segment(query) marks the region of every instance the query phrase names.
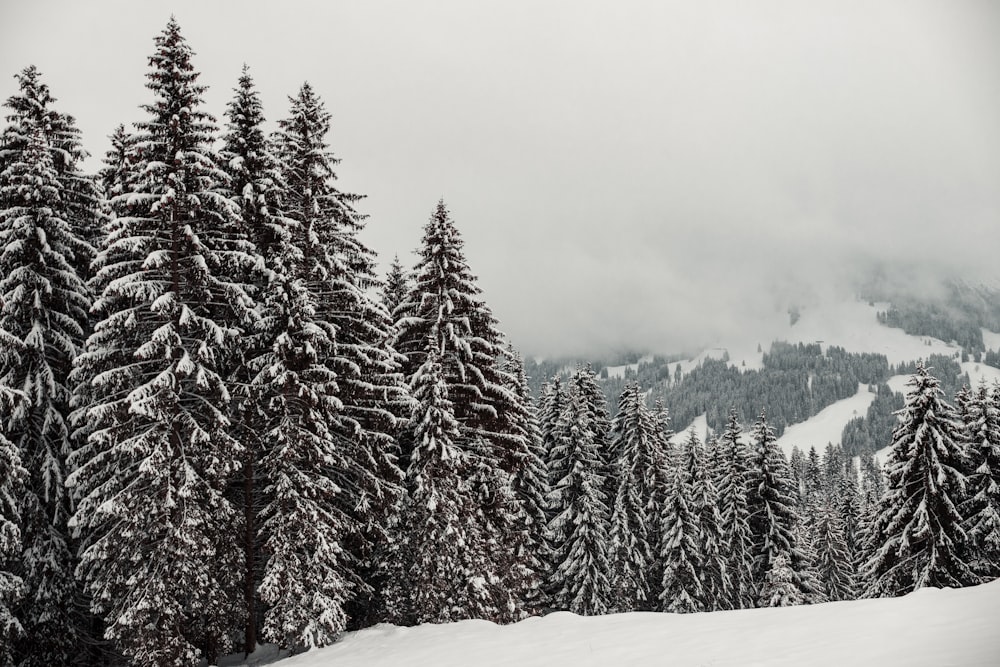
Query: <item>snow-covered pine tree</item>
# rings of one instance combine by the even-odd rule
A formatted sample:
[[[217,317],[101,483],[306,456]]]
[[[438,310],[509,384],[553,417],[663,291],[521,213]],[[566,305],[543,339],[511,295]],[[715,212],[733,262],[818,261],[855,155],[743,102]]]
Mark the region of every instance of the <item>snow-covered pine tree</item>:
[[[705,452],[693,428],[686,446],[682,463],[687,468],[688,488],[688,505],[695,518],[701,554],[701,568],[699,572],[702,582],[704,609],[708,611],[732,608],[729,603],[732,584],[723,550],[721,528],[722,519],[717,505],[717,490],[708,473]]]
[[[266,556],[258,592],[265,606],[263,634],[267,639],[296,652],[330,644],[337,639],[348,623],[344,606],[353,592],[348,557],[343,548],[344,536],[355,530],[349,517],[340,508],[341,487],[335,480],[350,463],[343,460],[348,448],[339,433],[342,406],[338,398],[337,377],[322,360],[333,353],[334,328],[316,315],[315,297],[300,281],[280,280],[284,302],[275,305],[281,294],[269,294],[268,310],[281,318],[282,329],[269,352],[251,362],[259,372],[253,381],[265,401],[262,457],[257,463],[264,505],[255,521],[262,551]]]
[[[36,128],[43,132],[60,189],[59,208],[53,213],[69,225],[73,237],[83,241],[72,248],[73,253],[68,259],[78,275],[85,280],[90,277],[90,263],[103,236],[104,214],[104,202],[101,190],[94,178],[82,172],[81,164],[89,155],[83,147],[80,132],[73,117],[50,107],[56,101],[41,78],[41,74],[35,66],[28,66],[15,76],[19,84],[19,93],[9,98],[4,105],[13,112],[6,117],[9,123],[0,139],[0,172],[20,155],[31,142],[31,132]]]
[[[853,600],[857,596],[856,585],[857,578],[853,560],[845,541],[842,522],[833,498],[828,498],[819,506],[814,529],[815,541],[814,545],[815,557],[814,567],[826,601]]]
[[[459,424],[454,415],[436,344],[431,344],[422,365],[413,376],[411,391],[416,403],[410,421],[413,445],[405,480],[408,493],[401,512],[399,537],[393,547],[395,577],[389,582],[386,599],[389,618],[397,623],[410,624],[453,621],[474,617],[489,593],[483,589],[482,565],[483,529],[476,511],[477,501],[469,484],[469,455],[455,444],[461,437]]]
[[[68,381],[73,359],[82,346],[91,301],[89,292],[73,264],[87,244],[75,236],[70,224],[60,214],[67,210],[62,199],[64,191],[52,161],[52,151],[45,128],[37,125],[29,133],[28,145],[8,152],[0,182],[0,330],[23,343],[18,355],[4,355],[0,362],[0,385],[22,392],[23,400],[8,414],[4,428],[18,448],[30,478],[19,509],[24,555],[20,568],[27,591],[20,614],[25,636],[17,650],[24,665],[68,664],[82,638],[84,621],[74,612],[78,590],[73,576],[74,562],[67,526],[71,506],[64,485],[70,442]],[[47,122],[45,113],[40,118],[24,117],[17,120],[20,133],[35,124]]]
[[[961,553],[967,538],[961,526],[962,518],[958,508],[962,501],[965,484],[962,444],[963,426],[953,408],[943,398],[939,381],[919,362],[916,371],[908,381],[904,408],[899,412],[900,420],[893,432],[893,440],[886,468],[886,486],[869,538],[875,546],[874,553],[864,565],[867,581],[866,597],[889,597],[901,595],[923,587],[959,587],[979,582]]]
[[[726,564],[731,583],[729,601],[729,608],[753,608],[758,594],[753,572],[753,542],[749,524],[748,487],[748,451],[741,439],[742,430],[735,408],[730,408],[726,428],[719,440],[720,457],[723,472],[718,490],[718,505],[720,509],[721,550],[726,557]]]
[[[770,599],[763,589],[776,558],[783,555],[794,576],[794,582],[805,598],[820,593],[808,571],[809,564],[801,550],[796,546],[795,529],[799,518],[794,509],[795,491],[788,465],[778,444],[772,428],[767,424],[766,413],[762,411],[751,431],[753,446],[750,462],[748,503],[750,532],[753,540],[754,568],[754,578],[760,594],[759,601]]]
[[[659,520],[657,512],[662,494],[661,483],[666,474],[666,463],[658,437],[656,424],[637,383],[631,382],[625,386],[619,399],[619,409],[611,423],[609,436],[616,481],[611,516],[610,576],[613,593],[613,609],[618,612],[648,609],[652,601],[651,591],[654,587],[648,578],[656,550],[658,533],[653,527]]]
[[[511,366],[509,373],[514,378],[518,413],[513,416],[511,423],[525,443],[524,451],[513,478],[513,489],[524,513],[527,530],[517,559],[529,565],[530,580],[526,584],[525,611],[530,614],[540,614],[549,606],[543,583],[548,579],[551,555],[546,536],[546,529],[548,521],[546,498],[549,488],[541,435],[521,356],[512,349],[508,349],[507,357]]]
[[[14,612],[24,593],[24,582],[16,572],[20,563],[22,548],[20,528],[20,508],[28,478],[28,472],[21,464],[19,449],[4,436],[4,428],[0,425],[0,665],[12,665],[15,659],[13,648],[23,633],[23,627]],[[0,414],[8,414],[14,410],[17,395],[7,387],[0,385]],[[10,355],[20,342],[0,331],[0,343]]]
[[[566,396],[561,377],[554,376],[543,386],[539,404],[538,413],[539,429],[541,437],[545,463],[548,476],[548,485],[550,489],[567,475],[567,470],[556,468],[556,461],[553,457],[553,453],[557,445],[556,438],[556,426],[559,419],[566,407]],[[548,515],[549,521],[558,512],[558,508],[548,508]]]
[[[805,599],[796,582],[796,572],[792,567],[788,556],[784,552],[776,555],[761,587],[759,607],[775,607],[796,606],[804,603]]]
[[[515,383],[504,367],[504,338],[464,258],[462,238],[441,201],[424,229],[413,285],[406,301],[398,307],[394,347],[405,356],[404,370],[409,378],[423,365],[431,336],[437,336],[442,372],[461,432],[456,445],[469,456],[473,488],[477,490],[482,519],[495,542],[480,561],[489,569],[478,574],[491,584],[496,603],[485,617],[495,621],[513,620],[522,614],[518,607],[525,594],[524,585],[530,578],[527,564],[518,560],[526,529],[524,512],[511,486],[525,455],[525,443],[512,423],[519,413]],[[403,437],[402,461],[408,460],[410,446]]]
[[[970,564],[975,572],[986,581],[1000,576],[1000,384],[995,382],[991,391],[983,379],[968,401],[966,429],[967,441],[966,449],[968,476],[966,503],[960,508],[965,519],[964,527],[970,539]]]
[[[242,447],[229,433],[225,412],[232,396],[218,369],[238,333],[237,324],[249,321],[253,304],[244,287],[225,278],[258,262],[251,246],[239,242],[235,206],[222,192],[226,178],[212,150],[215,122],[201,107],[202,86],[191,62],[192,53],[173,18],[156,40],[147,85],[153,92],[154,102],[143,106],[149,118],[137,124],[135,178],[130,191],[121,193],[113,205],[130,204],[127,216],[118,217],[98,258],[97,284],[104,287],[93,308],[99,320],[77,364],[77,374],[92,402],[86,414],[93,428],[87,443],[73,454],[75,469],[67,481],[80,500],[71,523],[83,538],[77,573],[92,595],[91,608],[107,622],[105,633],[133,663],[190,666],[204,656],[211,663],[226,646],[239,617],[241,552],[229,532],[239,517],[223,492],[239,466]]]
[[[573,391],[566,397],[566,406],[553,432],[554,444],[551,456],[557,470],[567,470],[566,475],[555,483],[549,495],[549,505],[559,511],[548,525],[549,541],[553,548],[555,567],[548,585],[554,610],[566,610],[583,615],[599,615],[609,612],[611,603],[610,564],[608,558],[608,529],[609,513],[606,495],[605,464],[598,451],[596,439],[587,426],[589,419],[584,397]]]
[[[410,289],[409,276],[399,259],[397,254],[391,264],[381,293],[382,303],[394,323],[396,318],[396,309],[407,300]]]
[[[699,518],[690,501],[693,495],[690,461],[692,447],[701,447],[693,429],[678,455],[678,464],[674,466],[672,483],[666,502],[663,507],[661,541],[659,548],[660,559],[663,563],[663,578],[660,598],[662,611],[677,613],[689,613],[707,610],[706,603],[707,594],[703,582],[704,560]]]
[[[324,361],[337,375],[338,397],[343,405],[341,441],[346,465],[336,479],[343,492],[339,498],[342,511],[353,518],[358,531],[345,537],[345,545],[356,563],[353,574],[356,595],[350,606],[356,624],[369,623],[377,567],[376,545],[387,543],[390,514],[402,493],[395,433],[408,415],[410,404],[399,357],[390,344],[392,324],[388,312],[370,292],[378,286],[374,265],[374,253],[357,238],[366,218],[353,207],[363,197],[341,191],[335,186],[337,160],[330,151],[326,139],[330,129],[331,115],[310,85],[305,82],[292,99],[288,117],[281,120],[274,140],[285,187],[283,194],[284,211],[300,225],[293,240],[302,252],[302,263],[296,274],[316,298],[317,317],[336,326],[335,353]]]

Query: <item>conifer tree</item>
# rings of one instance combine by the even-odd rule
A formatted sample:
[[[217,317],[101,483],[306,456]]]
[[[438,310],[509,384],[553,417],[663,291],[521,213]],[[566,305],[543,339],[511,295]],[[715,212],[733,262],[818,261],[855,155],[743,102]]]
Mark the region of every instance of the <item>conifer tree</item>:
[[[664,565],[662,587],[660,595],[661,607],[663,611],[675,613],[688,613],[706,610],[706,592],[702,577],[705,565],[698,516],[689,503],[692,493],[690,466],[685,464],[690,455],[689,448],[698,445],[696,434],[692,431],[681,452],[682,464],[674,466],[672,483],[666,503],[663,508],[660,557]]]
[[[994,383],[991,393],[983,379],[968,401],[966,429],[967,441],[967,468],[969,472],[966,493],[967,500],[960,509],[965,519],[964,526],[970,540],[970,563],[977,574],[986,581],[1000,576],[1000,384]]]
[[[555,375],[543,387],[538,411],[539,429],[541,437],[548,484],[550,489],[567,475],[568,471],[557,467],[558,461],[553,455],[556,450],[557,442],[556,424],[566,407],[566,397],[561,378]],[[550,521],[560,508],[552,508],[547,505],[547,513]]]
[[[388,312],[369,292],[379,286],[374,271],[374,253],[357,238],[366,218],[354,208],[363,197],[338,190],[334,168],[340,161],[333,156],[326,141],[332,117],[310,85],[306,82],[292,99],[289,116],[281,120],[274,139],[284,185],[283,204],[285,213],[298,223],[292,241],[303,253],[295,274],[315,298],[316,318],[334,326],[335,349],[324,361],[337,376],[338,398],[342,405],[341,431],[338,435],[345,465],[336,479],[343,490],[337,501],[358,530],[345,537],[345,545],[356,564],[352,573],[356,596],[352,603],[352,614],[360,619],[370,613],[379,563],[375,545],[387,543],[392,511],[402,492],[395,434],[407,415],[409,400],[399,358],[389,342],[392,326]]]
[[[413,448],[406,473],[405,483],[408,492],[401,515],[399,543],[393,546],[396,576],[391,580],[387,600],[390,619],[407,624],[454,621],[477,616],[487,597],[482,564],[475,562],[485,556],[482,552],[482,530],[476,510],[476,501],[469,483],[469,455],[455,444],[460,437],[459,425],[454,415],[437,350],[432,346],[424,363],[414,376],[411,391],[416,402],[410,422],[413,432]]]
[[[92,595],[91,608],[106,620],[106,634],[133,663],[188,666],[204,655],[211,664],[226,646],[238,614],[241,556],[229,532],[238,517],[223,493],[238,467],[243,448],[229,433],[226,412],[232,393],[219,372],[242,323],[251,321],[252,303],[244,286],[227,279],[258,262],[251,247],[239,240],[235,206],[222,193],[226,178],[213,155],[214,121],[201,107],[202,86],[191,62],[192,53],[173,18],[156,40],[147,84],[155,99],[143,107],[149,118],[137,124],[135,178],[129,191],[119,195],[114,205],[126,204],[129,215],[118,218],[98,259],[97,283],[104,287],[93,308],[99,319],[78,361],[76,375],[92,401],[85,414],[94,431],[73,456],[76,469],[67,481],[80,500],[71,523],[83,536],[78,574]]]
[[[22,466],[18,448],[6,438],[0,428],[0,665],[13,664],[14,656],[13,647],[24,631],[14,611],[24,593],[24,581],[15,571],[22,552],[21,534],[19,529],[21,500],[23,496],[28,478],[28,472]],[[0,384],[0,412],[7,413],[14,409],[15,393]],[[0,343],[11,353],[19,346],[17,341],[0,332]]]
[[[721,518],[717,505],[717,490],[708,474],[704,450],[695,433],[692,429],[685,451],[684,464],[687,469],[689,507],[694,515],[701,555],[701,569],[699,573],[702,581],[703,603],[706,610],[728,609],[732,583],[722,549]]]
[[[757,593],[753,572],[753,542],[749,524],[748,487],[748,451],[740,439],[742,431],[735,408],[730,408],[726,428],[719,440],[720,456],[723,472],[718,491],[718,504],[720,509],[721,549],[726,558],[726,568],[731,582],[729,604],[730,608],[752,608],[755,604]]]
[[[761,587],[760,602],[760,607],[778,607],[802,605],[805,599],[796,582],[796,573],[791,565],[787,554],[781,553],[776,555]]]
[[[611,423],[610,442],[616,480],[611,517],[611,580],[614,598],[614,608],[621,612],[647,608],[652,599],[653,582],[648,581],[649,572],[652,567],[657,544],[658,531],[653,528],[658,521],[658,502],[663,496],[662,482],[666,474],[666,462],[653,416],[647,408],[637,383],[628,383],[619,398],[619,409]]]
[[[588,409],[585,404],[586,397],[574,392],[567,397],[567,405],[554,430],[555,444],[551,455],[557,470],[567,470],[565,476],[554,485],[550,493],[550,506],[559,510],[548,526],[549,541],[554,551],[555,567],[549,584],[554,608],[584,615],[600,615],[610,611],[611,599],[610,566],[607,553],[609,512],[605,492],[607,481],[604,474],[605,465],[597,449],[597,440],[588,427]]]
[[[794,509],[795,491],[784,455],[778,445],[772,428],[767,424],[766,413],[762,412],[752,429],[753,451],[751,457],[750,479],[748,500],[750,529],[753,540],[755,582],[761,591],[760,600],[765,601],[769,597],[763,589],[777,556],[784,556],[793,575],[794,582],[804,597],[819,593],[808,573],[808,563],[806,557],[796,544],[795,529],[799,518]]]
[[[40,108],[35,115],[9,117],[17,133],[4,132],[5,166],[0,178],[0,330],[23,343],[19,355],[4,355],[0,363],[0,384],[22,393],[23,398],[6,417],[4,427],[19,450],[30,477],[19,511],[24,552],[22,573],[27,592],[20,616],[25,633],[18,651],[25,665],[69,663],[82,636],[82,620],[74,611],[78,591],[73,576],[74,562],[67,527],[70,505],[64,485],[70,443],[68,378],[73,359],[80,349],[87,326],[90,294],[74,265],[77,259],[89,253],[89,246],[79,238],[63,215],[68,209],[52,157],[46,123],[51,116]],[[10,135],[28,132],[28,143],[16,150]],[[29,100],[42,106],[47,100]],[[13,98],[6,106],[17,108]]]
[[[864,567],[868,581],[865,597],[888,597],[901,595],[922,587],[958,587],[979,582],[962,556],[966,538],[959,509],[965,484],[961,444],[963,427],[953,407],[943,400],[939,381],[919,362],[916,371],[907,382],[907,392],[899,423],[893,432],[893,441],[886,467],[886,486],[870,536],[876,548]]]
[[[853,561],[844,537],[843,526],[838,512],[831,499],[829,499],[820,506],[815,527],[815,568],[825,599],[831,601],[848,600],[856,598],[856,574]]]
[[[479,561],[488,570],[480,573],[485,580],[498,582],[492,589],[497,604],[485,617],[498,622],[521,617],[520,603],[530,582],[529,565],[520,559],[527,529],[524,511],[512,487],[527,457],[525,441],[513,424],[520,412],[514,380],[505,368],[503,335],[483,298],[464,257],[462,238],[441,201],[424,229],[413,285],[406,301],[397,308],[396,333],[393,346],[405,357],[404,372],[410,378],[422,366],[429,351],[428,340],[434,340],[460,433],[456,445],[470,457],[471,484],[476,491],[482,520],[497,542]],[[403,437],[402,461],[407,461],[412,445]]]
[[[397,254],[391,263],[382,292],[382,303],[394,322],[396,317],[396,309],[406,301],[410,288],[408,275],[400,261]]]

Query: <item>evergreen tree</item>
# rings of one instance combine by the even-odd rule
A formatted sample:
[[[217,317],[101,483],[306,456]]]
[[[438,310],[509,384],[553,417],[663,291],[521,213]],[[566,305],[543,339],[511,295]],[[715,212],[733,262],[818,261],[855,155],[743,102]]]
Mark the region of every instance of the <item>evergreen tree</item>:
[[[620,396],[618,412],[611,423],[610,436],[616,483],[611,519],[611,582],[614,593],[614,608],[621,612],[646,608],[651,600],[652,583],[647,578],[653,563],[658,531],[654,530],[654,524],[658,522],[657,510],[659,501],[663,495],[662,482],[666,473],[666,462],[653,416],[647,408],[638,384],[628,383]]]
[[[964,525],[971,542],[972,559],[971,564],[975,572],[985,580],[1000,577],[1000,384],[994,383],[991,393],[983,379],[968,402],[966,430],[968,440],[967,451],[967,468],[969,472],[967,490],[967,500],[961,509],[966,519]]]
[[[607,481],[604,475],[605,467],[597,449],[597,440],[588,427],[588,409],[585,403],[586,397],[574,392],[567,397],[567,405],[555,428],[555,445],[552,452],[555,469],[567,471],[565,476],[554,485],[549,497],[550,506],[559,510],[548,526],[549,540],[554,552],[555,566],[549,585],[554,608],[584,615],[599,615],[609,612],[611,603],[610,565],[607,552],[609,514],[605,492]]]
[[[130,215],[118,217],[96,263],[102,292],[93,309],[99,320],[77,364],[76,375],[92,403],[85,412],[93,431],[72,457],[76,468],[67,481],[80,499],[71,523],[83,536],[78,574],[92,595],[91,608],[106,620],[105,634],[135,663],[188,666],[204,655],[210,663],[227,647],[239,603],[241,553],[229,534],[238,517],[223,493],[238,467],[243,448],[228,432],[227,408],[232,394],[218,372],[240,331],[234,325],[251,321],[252,303],[243,285],[226,279],[257,263],[252,247],[239,241],[235,206],[222,193],[226,178],[213,155],[214,121],[201,107],[202,86],[192,65],[190,50],[173,18],[156,40],[147,84],[155,100],[144,107],[149,119],[137,124],[135,176],[131,191],[120,194],[113,206],[125,204]]]
[[[50,115],[38,110],[37,116],[9,117],[19,132],[29,132],[28,144],[17,150],[10,148],[10,133],[4,133],[6,166],[0,175],[0,306],[0,330],[23,343],[19,355],[5,355],[0,365],[0,385],[22,392],[24,399],[8,414],[5,427],[31,477],[19,509],[24,550],[22,573],[27,592],[20,615],[25,632],[19,652],[25,665],[69,664],[77,651],[76,644],[82,639],[82,620],[73,611],[78,592],[73,576],[74,562],[67,527],[70,505],[64,484],[70,442],[68,378],[73,359],[81,347],[88,320],[90,294],[73,263],[90,249],[61,215],[68,210],[63,201],[65,189],[58,179],[46,128],[32,123],[45,123]],[[6,106],[17,109],[13,98]]]
[[[390,266],[382,292],[382,303],[394,322],[396,317],[396,309],[406,301],[410,289],[409,276],[400,262],[397,254]]]
[[[22,552],[21,536],[19,527],[21,503],[29,473],[22,466],[18,448],[6,438],[0,429],[0,665],[11,665],[14,659],[13,646],[23,633],[23,628],[14,611],[24,593],[24,582],[15,570]],[[15,394],[0,384],[0,408],[5,413],[13,411],[15,402]],[[0,333],[0,344],[12,351],[19,342]]]
[[[482,528],[475,510],[476,502],[469,484],[469,456],[454,444],[460,437],[459,424],[455,418],[437,351],[432,348],[413,378],[412,391],[416,403],[410,422],[413,429],[414,442],[405,481],[408,493],[401,516],[401,532],[399,544],[394,546],[397,576],[392,580],[387,597],[390,619],[407,624],[454,621],[476,616],[486,594],[482,576],[483,566],[475,561],[482,558]]]
[[[760,601],[770,599],[763,587],[778,556],[784,556],[794,576],[794,582],[804,597],[818,593],[807,572],[808,564],[806,557],[797,546],[794,532],[799,518],[794,509],[794,488],[785,458],[777,443],[773,430],[766,422],[766,413],[762,412],[752,429],[751,435],[753,443],[748,499],[750,531],[753,539],[754,566],[754,578],[760,591]]]
[[[539,408],[539,429],[542,440],[545,466],[547,471],[547,485],[550,490],[567,475],[568,470],[557,467],[558,462],[566,463],[564,459],[554,457],[558,445],[556,427],[561,416],[566,407],[567,396],[563,388],[561,377],[555,376],[543,387]],[[561,509],[550,507],[546,504],[548,520],[552,519]]]
[[[943,400],[939,382],[919,363],[916,372],[908,381],[905,407],[900,413],[900,421],[893,433],[893,443],[886,466],[886,490],[881,499],[871,536],[877,547],[864,567],[869,581],[865,597],[888,597],[901,595],[922,587],[960,587],[978,581],[963,558],[966,536],[961,526],[962,518],[958,510],[965,484],[961,443],[963,427],[953,407]]]
[[[721,478],[718,491],[718,504],[720,509],[721,551],[726,557],[726,567],[731,583],[728,607],[733,608],[750,608],[754,606],[757,596],[753,572],[753,542],[749,524],[748,487],[748,452],[741,440],[742,429],[735,408],[730,408],[727,425],[719,440],[720,456],[724,473]]]
[[[721,517],[717,504],[717,490],[708,474],[703,447],[692,429],[685,451],[685,459],[683,463],[687,469],[688,486],[686,490],[696,525],[701,555],[701,568],[699,573],[702,581],[704,610],[728,609],[732,583],[722,549]]]
[[[351,605],[359,623],[369,622],[378,567],[377,545],[387,543],[391,513],[403,492],[395,436],[410,407],[400,359],[389,343],[392,326],[387,310],[369,293],[379,285],[374,273],[374,253],[357,238],[366,218],[353,208],[362,196],[341,192],[335,185],[337,159],[331,154],[325,137],[329,133],[331,116],[309,84],[305,82],[291,102],[290,116],[280,121],[275,143],[284,185],[283,198],[284,212],[298,223],[292,240],[303,253],[295,274],[315,298],[316,317],[335,326],[335,349],[324,361],[337,376],[338,397],[342,405],[340,440],[345,467],[338,472],[337,482],[344,491],[338,498],[342,512],[350,517],[357,530],[344,538],[355,565],[352,574],[356,595]]]
[[[825,598],[830,601],[848,600],[856,598],[855,580],[856,574],[852,558],[844,538],[844,533],[839,514],[830,500],[821,505],[815,528],[815,567]]]
[[[404,373],[411,378],[425,361],[431,347],[436,348],[460,432],[456,445],[470,457],[471,483],[477,494],[482,520],[496,541],[478,561],[488,570],[480,573],[484,580],[497,583],[491,589],[497,604],[483,617],[498,622],[521,617],[520,603],[530,586],[530,565],[522,560],[527,529],[526,516],[512,487],[528,458],[527,443],[513,423],[521,411],[514,380],[504,366],[504,340],[464,258],[462,238],[441,201],[425,227],[412,289],[405,302],[397,308],[396,334],[393,345],[404,357]],[[407,462],[412,444],[403,438],[402,460]]]
[[[796,573],[791,565],[787,554],[781,553],[776,555],[767,573],[761,588],[760,601],[760,607],[778,607],[802,605],[805,599],[796,582]]]
[[[672,483],[666,503],[663,507],[660,558],[664,565],[662,587],[660,595],[661,607],[663,611],[675,613],[706,611],[706,593],[702,579],[704,560],[698,517],[689,502],[692,489],[689,465],[674,466]],[[693,430],[681,453],[682,461],[688,459],[692,444],[697,445],[697,438]]]
[[[513,479],[513,489],[523,511],[527,531],[517,560],[528,564],[530,569],[525,601],[527,612],[539,615],[547,606],[548,602],[544,590],[544,582],[548,579],[551,554],[546,538],[546,529],[548,521],[546,496],[549,489],[538,419],[532,404],[522,358],[512,350],[507,350],[511,365],[510,373],[514,379],[518,413],[511,421],[525,444],[524,459],[516,468],[517,473]]]

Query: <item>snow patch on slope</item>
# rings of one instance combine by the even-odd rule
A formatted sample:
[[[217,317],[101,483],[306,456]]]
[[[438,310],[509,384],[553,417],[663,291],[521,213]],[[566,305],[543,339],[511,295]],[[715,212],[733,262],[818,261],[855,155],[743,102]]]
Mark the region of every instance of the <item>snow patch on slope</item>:
[[[796,446],[806,454],[813,445],[821,454],[829,442],[839,446],[844,428],[852,418],[866,416],[868,408],[875,399],[875,394],[868,391],[868,385],[860,384],[855,395],[831,404],[806,421],[788,426],[783,434],[777,441],[786,456],[790,456],[792,449]]]
[[[658,665],[677,667],[697,666],[840,667],[859,664],[886,667],[995,666],[1000,655],[1000,633],[995,632],[996,610],[1000,608],[1000,580],[983,585],[956,590],[923,589],[901,598],[862,600],[796,607],[688,614],[634,613],[587,617],[561,612],[504,626],[476,620],[408,628],[384,625],[348,634],[337,644],[280,661],[277,667],[502,667],[588,667]]]
[[[703,414],[695,418],[695,420],[684,429],[675,433],[670,439],[671,444],[676,445],[680,445],[687,441],[689,434],[694,431],[703,445],[707,439],[708,435],[707,415]]]

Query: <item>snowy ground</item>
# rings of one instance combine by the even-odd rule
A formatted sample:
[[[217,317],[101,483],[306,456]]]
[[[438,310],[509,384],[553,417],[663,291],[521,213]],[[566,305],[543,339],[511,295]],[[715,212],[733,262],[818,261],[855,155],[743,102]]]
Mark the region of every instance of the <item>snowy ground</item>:
[[[806,421],[787,427],[777,442],[787,456],[791,456],[792,448],[796,446],[804,453],[808,453],[810,447],[814,446],[821,455],[828,443],[840,444],[844,427],[853,418],[866,416],[868,408],[875,398],[875,394],[868,391],[868,386],[861,383],[855,395],[831,404]]]
[[[1000,581],[958,590],[924,589],[903,598],[853,601],[800,607],[682,615],[642,613],[587,617],[562,612],[501,627],[481,620],[406,628],[384,625],[347,635],[339,644],[277,662],[276,667],[614,667],[665,665],[672,667],[755,667],[867,667],[995,667],[1000,664],[1000,635],[995,628],[1000,616]]]

